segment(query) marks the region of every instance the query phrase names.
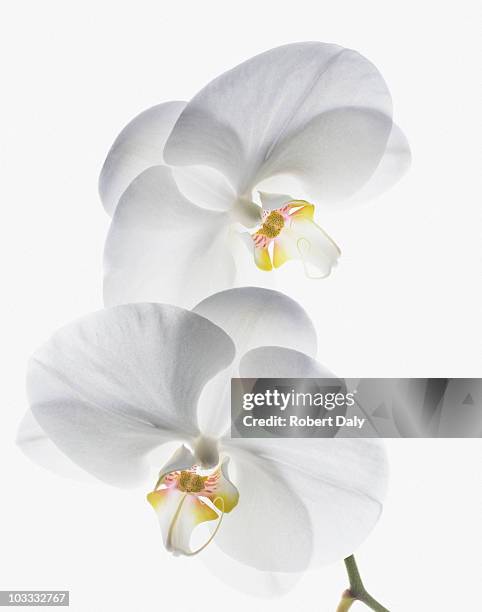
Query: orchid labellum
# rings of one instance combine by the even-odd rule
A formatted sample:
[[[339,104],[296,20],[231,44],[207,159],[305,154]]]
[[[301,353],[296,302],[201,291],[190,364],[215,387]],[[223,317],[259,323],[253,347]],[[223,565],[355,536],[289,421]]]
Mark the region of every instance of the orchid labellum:
[[[392,122],[392,103],[386,84],[375,66],[357,52],[330,44],[307,42],[282,46],[258,55],[213,80],[189,102],[167,102],[145,111],[128,124],[116,139],[106,159],[100,178],[100,192],[105,208],[113,217],[105,251],[105,300],[107,305],[144,301],[168,302],[190,307],[208,294],[237,285],[254,283],[259,270],[270,271],[292,260],[300,260],[308,277],[320,278],[329,275],[340,255],[340,249],[320,225],[324,213],[374,197],[395,183],[407,169],[410,159],[409,146],[400,129]],[[250,271],[248,281],[239,274],[246,267]]]
[[[347,557],[363,541],[379,519],[387,474],[384,451],[378,441],[369,439],[229,439],[230,377],[322,377],[331,375],[315,360],[316,336],[311,322],[299,304],[282,294],[267,289],[245,288],[223,291],[201,302],[191,311],[170,305],[141,303],[108,308],[61,329],[32,357],[28,374],[28,390],[32,413],[26,418],[18,439],[27,455],[49,467],[66,466],[69,461],[111,486],[146,486],[148,501],[157,513],[166,548],[176,554],[192,556],[214,546],[239,563],[264,572],[301,572],[311,564],[326,563]],[[161,465],[157,455],[168,442],[178,442],[177,451]],[[192,545],[197,526],[210,528],[200,545]]]

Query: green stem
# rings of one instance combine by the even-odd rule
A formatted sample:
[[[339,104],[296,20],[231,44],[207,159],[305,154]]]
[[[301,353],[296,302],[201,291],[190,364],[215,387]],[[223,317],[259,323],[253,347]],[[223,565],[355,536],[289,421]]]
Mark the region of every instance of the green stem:
[[[349,579],[350,585],[349,589],[343,593],[342,599],[336,612],[345,612],[349,610],[354,602],[355,601],[360,601],[376,612],[389,612],[389,610],[383,606],[377,601],[366,591],[357,566],[354,556],[352,555],[344,560]]]
[[[348,590],[343,593],[342,599],[338,607],[336,612],[347,612],[351,607],[355,600],[351,595],[351,592]]]

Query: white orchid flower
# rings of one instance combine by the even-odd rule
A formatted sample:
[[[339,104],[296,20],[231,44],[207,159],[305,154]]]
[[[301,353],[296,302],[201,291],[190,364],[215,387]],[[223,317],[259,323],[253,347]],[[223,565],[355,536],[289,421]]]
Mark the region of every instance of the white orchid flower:
[[[119,135],[108,154],[100,178],[100,192],[105,208],[113,217],[105,251],[105,300],[107,305],[143,301],[167,302],[190,307],[208,294],[240,284],[266,284],[266,273],[256,280],[256,266],[265,272],[279,267],[291,259],[302,261],[308,277],[326,277],[337,262],[341,250],[315,220],[315,211],[333,211],[376,196],[397,181],[409,166],[410,153],[407,141],[393,121],[390,93],[377,68],[357,52],[330,44],[307,42],[282,46],[256,56],[212,81],[189,102],[170,102],[153,107],[135,118]],[[250,279],[243,278],[243,268],[249,268]]]
[[[234,375],[264,377],[322,377],[330,374],[312,358],[316,351],[316,336],[310,319],[297,303],[280,293],[266,289],[244,288],[221,292],[200,303],[192,312],[172,305],[134,304],[114,307],[92,314],[58,331],[31,359],[28,374],[28,395],[38,431],[21,428],[18,441],[27,455],[43,463],[52,463],[55,454],[66,457],[93,476],[111,485],[131,487],[148,483],[148,499],[158,515],[166,548],[174,553],[190,556],[203,550],[212,540],[225,554],[240,563],[265,572],[300,572],[311,564],[327,563],[349,556],[367,536],[379,518],[386,485],[387,471],[384,449],[377,440],[329,439],[229,439],[229,378]],[[179,448],[165,465],[152,463],[167,442],[179,442]],[[196,547],[192,541],[199,525],[212,525],[209,535]]]

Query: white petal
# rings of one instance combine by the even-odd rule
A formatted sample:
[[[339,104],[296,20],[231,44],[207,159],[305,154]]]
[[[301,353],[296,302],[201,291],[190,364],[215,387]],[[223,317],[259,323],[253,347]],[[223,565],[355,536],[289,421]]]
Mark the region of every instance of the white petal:
[[[293,588],[303,575],[299,573],[280,573],[261,571],[227,556],[220,548],[213,543],[205,549],[199,558],[216,577],[233,588],[255,597],[272,598],[280,598]]]
[[[243,501],[249,495],[249,504],[260,504],[256,509],[240,517],[234,526],[234,533],[225,534],[221,545],[228,554],[253,565],[263,563],[265,569],[275,571],[297,569],[307,560],[297,551],[297,544],[293,542],[293,536],[303,531],[309,533],[311,558],[309,564],[324,564],[341,560],[353,553],[374,528],[380,516],[388,478],[387,460],[381,442],[375,439],[310,438],[284,439],[247,439],[231,441],[228,452],[232,454],[234,445],[257,458],[245,467],[245,479],[233,478],[240,493],[239,506],[230,518],[244,510]],[[268,562],[266,548],[276,539],[278,555]],[[292,546],[300,562],[296,568],[289,552]],[[243,538],[258,543],[255,547],[242,547]],[[294,523],[291,528],[277,515],[282,513]],[[255,464],[269,476],[263,480],[254,468]],[[264,513],[258,522],[256,515]],[[281,499],[283,510],[277,505]],[[235,460],[239,456],[234,452]]]
[[[302,352],[283,347],[275,346],[263,346],[250,351],[243,356],[239,365],[239,373],[241,378],[331,378],[336,376],[327,367],[319,363],[314,359]]]
[[[121,131],[111,148],[104,163],[99,179],[99,192],[104,206],[107,212],[112,215],[122,194],[131,182],[148,167],[164,163],[163,156],[163,149],[166,141],[186,102],[174,101],[157,105],[148,109],[137,116]]]
[[[386,490],[388,475],[387,461],[382,443],[375,439],[310,438],[294,439],[287,438],[277,439],[262,439],[224,440],[228,448],[233,446],[254,453],[262,466],[266,462],[270,470],[279,470],[294,496],[301,500],[309,515],[313,541],[313,563],[327,563],[342,559],[352,554],[368,535],[378,520]],[[294,378],[329,377],[330,373],[310,358],[297,352],[273,347],[264,347],[253,350],[245,356],[240,366],[241,377],[277,378],[290,377]],[[243,487],[234,479],[240,493],[240,500],[243,500]]]
[[[152,449],[168,440],[189,439],[197,435],[196,406],[201,389],[210,378],[230,363],[234,354],[233,344],[223,331],[201,317],[173,306],[145,304],[118,307],[98,312],[60,330],[32,357],[29,367],[27,384],[33,415],[58,448],[81,467],[100,479],[121,486],[134,485],[149,473],[145,457]]]
[[[247,61],[212,81],[188,103],[167,141],[164,154],[167,162],[176,165],[210,165],[226,175],[238,193],[243,194],[254,186],[260,169],[279,143],[286,141],[303,129],[317,116],[329,110],[351,106],[363,107],[391,116],[391,99],[385,84],[377,69],[367,60],[356,52],[333,45],[315,42],[306,42],[287,45],[270,50]]]
[[[296,301],[279,292],[263,288],[243,287],[221,292],[206,299],[195,307],[194,311],[210,320],[224,330],[233,340],[236,346],[236,357],[231,367],[222,372],[205,386],[200,398],[198,415],[200,428],[206,435],[219,436],[230,426],[230,378],[239,376],[239,361],[246,352],[256,347],[267,345],[285,346],[312,355],[316,354],[317,346],[316,332],[308,315]]]
[[[233,285],[235,273],[234,262],[231,254],[229,240],[229,218],[228,213],[210,211],[196,206],[181,195],[168,168],[158,166],[146,170],[130,186],[123,195],[115,213],[105,247],[104,297],[106,305],[111,305],[134,302],[164,302],[190,307],[207,295]]]
[[[392,187],[395,183],[399,181],[408,170],[411,163],[411,153],[409,144],[404,134],[397,125],[392,124],[392,128],[385,152],[380,162],[373,175],[360,191],[356,193],[354,197],[346,201],[343,206],[348,207],[362,201],[366,201],[375,198]]]
[[[24,416],[20,424],[17,435],[17,444],[22,451],[31,461],[56,474],[70,479],[82,482],[98,482],[95,478],[80,468],[52,442],[38,423],[29,409]]]
[[[282,572],[296,572],[304,570],[309,564],[313,550],[312,537],[313,533],[308,512],[301,500],[293,491],[287,482],[284,474],[274,462],[260,460],[252,453],[232,447],[229,452],[232,458],[232,477],[240,494],[238,505],[230,514],[225,516],[221,527],[214,541],[226,554],[239,561],[263,571]]]
[[[234,207],[237,197],[230,185],[222,174],[215,170],[206,166],[197,166],[179,167],[171,167],[171,169],[174,179],[181,193],[189,200],[198,206],[214,210],[228,210]]]
[[[296,193],[297,197],[319,204],[328,204],[348,198],[364,186],[374,173],[384,154],[392,127],[391,117],[370,109],[348,107],[331,110],[318,115],[301,129],[280,141],[270,154],[258,176],[261,180],[273,175],[293,174],[301,184],[302,193]]]
[[[353,139],[353,135],[343,143],[343,131],[349,128],[344,124],[337,137],[341,144],[338,153],[334,147],[330,156],[319,156],[309,143],[306,148],[302,143],[303,138],[313,138],[316,132],[296,135],[294,153],[298,146],[304,147],[302,157],[311,151],[312,159],[296,159],[296,155],[280,166],[286,169],[266,177],[257,186],[268,191],[278,191],[284,189],[297,194],[297,197],[315,201],[319,210],[333,210],[332,202],[337,199],[336,210],[347,209],[374,199],[397,183],[409,169],[411,162],[411,152],[407,139],[398,126],[392,123],[390,134],[381,158],[372,175],[364,182],[374,167],[377,157],[372,134],[367,141]],[[383,125],[378,121],[378,143],[382,142]],[[364,158],[363,147],[367,148],[369,157]],[[324,137],[317,145],[328,142]],[[346,164],[352,157],[351,168]],[[327,181],[323,184],[321,180],[324,176]],[[359,144],[359,154],[356,153]],[[339,200],[349,195],[347,199]],[[380,120],[387,122],[387,118]]]
[[[309,355],[316,354],[317,346],[316,331],[307,313],[296,301],[282,293],[273,290],[253,287],[242,287],[220,292],[205,299],[192,310],[205,317],[223,329],[235,342],[238,360],[245,353],[254,348],[265,345],[283,346],[304,352]]]

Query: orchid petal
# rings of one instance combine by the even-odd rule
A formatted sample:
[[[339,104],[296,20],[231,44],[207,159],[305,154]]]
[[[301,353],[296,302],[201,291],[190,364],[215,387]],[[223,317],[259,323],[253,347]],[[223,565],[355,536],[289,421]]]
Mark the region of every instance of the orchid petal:
[[[332,194],[332,199],[337,200],[336,210],[345,210],[378,197],[399,181],[409,168],[411,161],[411,151],[406,137],[398,126],[392,123],[389,138],[382,156],[375,169],[376,156],[364,159],[358,155],[359,169],[352,168],[353,174],[345,185],[340,183],[340,194]],[[339,153],[332,151],[330,160],[314,155],[315,161],[307,159],[297,162],[299,170],[288,167],[294,162],[294,158],[284,162],[285,170],[266,177],[257,186],[268,191],[278,191],[284,189],[296,194],[316,201],[318,209],[329,212],[333,210],[331,198],[326,198],[323,192],[334,182],[333,188],[337,189],[336,180],[347,171],[345,155],[341,147]],[[361,186],[360,171],[370,158],[372,163],[361,174],[366,178],[373,167],[373,173],[358,191],[353,186],[347,189],[352,180],[356,180]],[[352,148],[347,154],[355,157],[353,161],[357,163],[356,148],[357,143],[352,134],[345,142],[343,146]],[[319,182],[318,188],[313,189],[310,181],[306,177],[312,172],[314,178],[313,185]],[[322,175],[321,170],[328,175],[326,184],[319,183]],[[316,167],[318,161],[327,162],[331,167],[325,165],[324,169]],[[309,139],[314,140],[315,131],[304,135]],[[360,145],[368,147],[373,146],[373,142],[364,143],[359,140]],[[345,124],[340,131],[340,136],[349,127]],[[298,135],[297,146],[301,146],[302,135]],[[340,200],[340,196],[348,199]],[[383,127],[380,123],[379,130]]]
[[[374,173],[370,179],[358,193],[352,198],[343,203],[343,208],[347,208],[360,202],[366,201],[375,198],[398,182],[409,169],[411,162],[411,151],[406,137],[397,125],[392,124],[392,128],[384,155]]]
[[[105,247],[104,297],[106,305],[134,302],[166,302],[190,307],[206,295],[233,286],[235,271],[229,241],[229,217],[227,213],[210,211],[195,206],[180,193],[168,168],[157,166],[147,170],[133,182],[123,195],[115,213]]]
[[[350,197],[365,185],[373,175],[384,154],[392,127],[391,117],[371,109],[347,107],[330,110],[315,117],[302,129],[279,142],[259,172],[258,181],[274,175],[292,174],[299,180],[300,188],[296,196],[318,203],[316,205],[331,204]]]
[[[311,357],[303,352],[284,347],[276,346],[263,346],[251,350],[244,355],[239,364],[239,374],[241,378],[334,378],[335,374]]]
[[[229,450],[233,465],[233,476],[240,494],[238,506],[232,513],[225,517],[223,524],[214,541],[224,552],[236,560],[263,571],[284,572],[295,572],[304,570],[308,565],[313,552],[312,531],[308,511],[287,483],[285,479],[283,469],[273,463],[260,460],[251,452],[246,453],[241,449],[231,446]]]
[[[228,210],[234,207],[236,202],[237,197],[232,188],[223,175],[217,171],[206,166],[196,166],[180,167],[171,167],[172,175],[180,192],[189,200],[200,207],[215,210]]]
[[[27,410],[19,426],[16,443],[27,458],[43,468],[63,477],[82,482],[98,482],[95,478],[82,469],[75,463],[55,445],[38,423],[30,410]]]
[[[131,182],[146,169],[151,166],[163,164],[163,149],[166,141],[186,102],[174,101],[161,104],[148,109],[137,116],[122,130],[111,147],[103,166],[99,180],[99,191],[104,206],[109,215],[112,215],[122,194]]]
[[[312,355],[316,354],[317,346],[316,331],[306,311],[293,299],[280,292],[264,288],[242,287],[220,292],[205,299],[194,308],[193,312],[205,317],[225,331],[235,342],[238,360],[246,352],[259,346],[270,345],[284,346]]]
[[[279,158],[278,147],[283,151],[296,134],[303,131],[314,119],[323,113],[346,107],[364,108],[387,117],[391,117],[391,99],[384,81],[376,68],[366,59],[354,51],[334,45],[315,42],[306,42],[282,46],[258,55],[222,75],[210,83],[189,102],[179,118],[166,144],[164,154],[167,162],[174,165],[208,165],[225,174],[237,192],[243,194],[250,190],[266,173],[263,168],[273,155]],[[385,144],[376,139],[381,151],[376,150],[380,158]],[[335,139],[326,153],[330,154],[332,144],[341,144]]]
[[[380,515],[387,484],[387,461],[382,443],[375,439],[309,438],[295,439],[291,438],[267,439],[260,440],[253,439],[225,440],[226,452],[233,454],[234,447],[253,453],[258,459],[262,470],[265,462],[267,471],[279,470],[296,500],[301,500],[309,515],[313,541],[313,563],[327,563],[348,557],[363,541],[374,527]],[[325,378],[324,368],[308,357],[297,352],[277,347],[261,347],[245,355],[240,366],[241,377],[275,378],[282,377],[303,378]],[[236,480],[242,501],[245,492],[240,482]],[[256,539],[262,536],[256,531]]]
[[[136,485],[142,478],[151,476],[145,456],[153,449],[169,440],[180,439],[190,440],[198,434],[196,411],[198,396],[207,381],[230,363],[234,355],[234,347],[228,336],[211,322],[188,311],[165,305],[140,304],[123,306],[98,312],[60,330],[32,357],[29,368],[27,384],[32,411],[39,424],[57,447],[78,465],[101,480],[121,486]]]
[[[265,345],[285,346],[312,355],[316,354],[316,332],[308,315],[298,303],[282,293],[268,289],[244,287],[221,292],[206,299],[196,306],[193,311],[209,319],[227,333],[236,344],[236,357],[230,368],[222,372],[206,385],[200,397],[198,412],[199,425],[204,434],[214,436],[222,435],[230,425],[230,378],[239,376],[238,367],[239,361],[248,350]]]
[[[217,546],[213,544],[207,547],[198,559],[203,562],[213,575],[226,584],[239,591],[258,598],[280,598],[293,588],[304,574],[292,572],[293,573],[260,571],[253,567],[238,561],[227,555]]]
[[[273,571],[292,571],[301,569],[308,560],[293,541],[294,537],[309,540],[310,564],[325,564],[344,559],[354,552],[374,528],[380,516],[387,483],[387,461],[381,441],[374,439],[284,438],[280,439],[246,439],[229,441],[229,451],[236,466],[236,483],[240,492],[240,504],[218,535],[217,542],[228,555],[262,569]],[[247,529],[257,545],[249,550],[239,542]],[[278,559],[276,554],[284,554],[293,546],[294,558]],[[265,551],[276,541],[273,558]],[[234,446],[244,450],[247,455],[239,455]],[[251,506],[248,510],[243,504],[247,496]],[[239,478],[238,459],[243,465]],[[257,457],[248,462],[244,457]]]

